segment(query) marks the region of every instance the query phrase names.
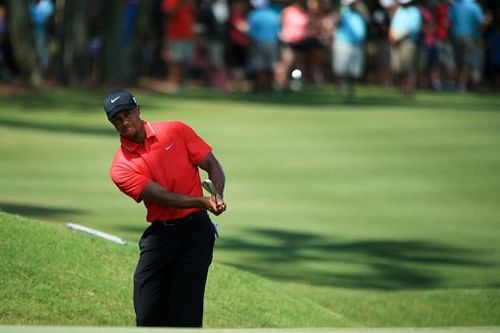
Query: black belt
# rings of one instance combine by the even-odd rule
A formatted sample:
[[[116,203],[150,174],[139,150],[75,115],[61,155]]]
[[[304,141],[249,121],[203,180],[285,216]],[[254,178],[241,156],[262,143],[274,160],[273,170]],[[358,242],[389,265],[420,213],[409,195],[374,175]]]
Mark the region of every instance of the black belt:
[[[203,210],[191,214],[185,217],[176,219],[166,220],[156,220],[152,222],[152,226],[160,226],[169,227],[174,226],[192,221],[202,217],[207,216],[207,211]]]

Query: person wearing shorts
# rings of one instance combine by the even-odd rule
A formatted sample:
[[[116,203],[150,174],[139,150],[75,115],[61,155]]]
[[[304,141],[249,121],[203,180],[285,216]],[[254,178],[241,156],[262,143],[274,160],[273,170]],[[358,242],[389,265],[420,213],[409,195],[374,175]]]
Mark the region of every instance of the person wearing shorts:
[[[305,67],[304,64],[304,57],[309,48],[308,41],[308,30],[310,23],[309,15],[300,0],[291,0],[288,5],[284,7],[281,13],[281,19],[279,61],[275,69],[276,90],[284,90],[289,84],[289,77],[292,67],[303,71]]]
[[[246,90],[246,76],[248,61],[248,50],[250,41],[247,34],[248,30],[248,25],[246,16],[247,4],[245,0],[237,0],[232,2],[229,19],[229,26],[228,65],[230,70],[233,88],[238,91],[242,91]]]
[[[182,86],[184,77],[188,68],[192,63],[194,52],[194,34],[195,12],[194,0],[162,0],[161,8],[166,20],[162,54],[164,59],[168,65],[168,92],[177,92]]]
[[[491,16],[485,16],[479,4],[474,0],[456,0],[451,6],[449,10],[449,17],[453,42],[457,64],[457,87],[459,91],[465,91],[470,83],[477,85],[481,80],[481,72],[483,65],[482,59],[483,55],[483,51],[481,37],[481,28],[491,21]]]
[[[444,89],[452,90],[455,89],[455,75],[456,67],[455,56],[450,34],[449,29],[450,24],[448,14],[450,5],[448,0],[440,0],[434,9],[434,14],[436,22],[436,44],[438,55],[438,61],[440,68],[440,78]]]
[[[391,69],[394,75],[399,79],[402,93],[408,96],[413,94],[415,87],[415,78],[418,40],[422,24],[422,20],[419,9],[414,4],[412,0],[398,0],[399,6],[392,19],[389,31],[389,40],[391,44]]]
[[[248,19],[248,35],[250,39],[250,62],[251,68],[254,72],[254,91],[265,91],[271,89],[274,81],[274,73],[275,67],[278,61],[279,54],[278,45],[279,41],[278,37],[280,25],[280,19],[279,15],[270,5],[269,0],[252,0],[251,3],[254,9],[249,12]]]
[[[333,67],[335,75],[338,77],[340,91],[345,87],[348,93],[348,97],[354,96],[354,81],[358,79],[362,76],[364,68],[364,45],[366,34],[366,24],[362,15],[354,7],[356,0],[342,0],[342,7],[340,13],[339,21],[335,32],[333,44]]]

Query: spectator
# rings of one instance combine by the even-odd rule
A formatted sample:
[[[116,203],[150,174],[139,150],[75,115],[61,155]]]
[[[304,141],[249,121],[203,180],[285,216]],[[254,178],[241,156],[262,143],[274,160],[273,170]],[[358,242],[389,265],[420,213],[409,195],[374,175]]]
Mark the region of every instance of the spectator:
[[[493,31],[488,40],[489,52],[489,58],[493,73],[495,87],[496,91],[500,91],[500,20],[496,20],[496,29]]]
[[[280,52],[280,61],[276,71],[276,88],[280,90],[284,89],[288,84],[288,79],[292,66],[304,69],[304,55],[308,49],[307,40],[308,35],[309,17],[300,0],[293,0],[290,4],[283,9],[281,16],[282,26],[281,25],[280,38],[282,44]]]
[[[329,7],[324,0],[307,0],[306,5],[310,20],[309,21],[309,37],[308,48],[306,56],[306,71],[309,80],[316,84],[322,84],[325,80],[325,71],[328,57],[332,42],[332,31],[329,11]]]
[[[229,35],[228,58],[228,63],[231,73],[232,84],[233,88],[239,91],[243,91],[246,90],[246,78],[247,55],[249,43],[249,39],[247,35],[248,29],[248,24],[246,18],[247,5],[245,0],[237,0],[232,3],[230,12],[229,23]]]
[[[49,65],[49,56],[47,50],[47,22],[54,12],[54,6],[51,0],[32,0],[29,5],[29,9],[31,20],[33,27],[33,33],[35,41],[35,48],[39,64],[42,71],[45,75]]]
[[[278,59],[278,37],[280,25],[280,19],[279,14],[270,7],[268,0],[251,0],[251,4],[255,8],[248,14],[249,36],[251,40],[251,49],[250,47],[252,71],[255,70],[254,87],[254,91],[261,91],[270,90],[273,83],[273,75]]]
[[[413,4],[412,0],[399,0],[399,6],[396,10],[391,22],[389,33],[389,41],[391,44],[391,67],[392,71],[398,78],[402,93],[407,96],[412,95],[415,88],[415,72],[416,66],[417,44],[421,28],[422,22],[421,16],[417,7]]]
[[[481,7],[477,4],[475,0],[456,0],[449,9],[449,17],[451,25],[451,31],[453,39],[458,68],[458,74],[457,82],[459,91],[466,91],[469,83],[476,85],[480,83],[481,79],[482,62],[483,52],[481,42],[481,28],[489,23],[489,17],[485,17]]]
[[[168,64],[168,91],[174,93],[178,91],[181,87],[188,68],[191,64],[194,52],[193,48],[195,13],[195,9],[194,0],[162,0],[162,11],[165,15],[166,21],[163,44],[163,55]]]
[[[422,19],[421,37],[419,50],[418,69],[419,70],[418,77],[418,82],[420,87],[425,89],[428,88],[438,91],[442,90],[442,86],[439,74],[438,52],[436,42],[436,26],[435,17],[428,5],[424,2],[420,2],[419,8]]]
[[[200,9],[199,22],[203,27],[202,33],[204,45],[208,54],[209,68],[208,73],[211,86],[217,89],[225,90],[227,87],[227,76],[224,59],[225,51],[225,43],[227,35],[227,27],[229,15],[229,8],[226,0],[203,0],[200,5]]]
[[[450,28],[450,24],[448,16],[449,8],[449,0],[439,0],[439,2],[434,9],[434,14],[436,26],[436,44],[438,55],[438,60],[440,69],[439,76],[439,80],[444,89],[455,89],[455,81],[454,83],[456,65],[454,52],[449,33]]]
[[[364,68],[364,46],[366,34],[366,23],[362,14],[357,10],[356,3],[357,0],[341,0],[342,7],[340,11],[337,27],[334,37],[333,54],[333,63],[334,73],[339,77],[339,90],[341,93],[343,89],[347,89],[348,97],[354,96],[354,80],[358,79],[362,76]]]
[[[375,26],[375,34],[377,49],[377,59],[376,57],[377,69],[378,83],[386,87],[391,86],[392,80],[390,62],[390,44],[388,40],[388,33],[391,19],[394,13],[397,8],[397,4],[395,0],[379,0],[379,2],[381,9],[375,11],[373,15]]]

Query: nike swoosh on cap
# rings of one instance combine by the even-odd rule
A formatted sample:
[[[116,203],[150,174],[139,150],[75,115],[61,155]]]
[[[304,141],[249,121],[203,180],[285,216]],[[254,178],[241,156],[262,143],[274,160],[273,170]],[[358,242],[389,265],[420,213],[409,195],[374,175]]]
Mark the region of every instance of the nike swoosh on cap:
[[[117,100],[121,98],[121,96],[118,96],[110,100],[112,104],[116,102]]]

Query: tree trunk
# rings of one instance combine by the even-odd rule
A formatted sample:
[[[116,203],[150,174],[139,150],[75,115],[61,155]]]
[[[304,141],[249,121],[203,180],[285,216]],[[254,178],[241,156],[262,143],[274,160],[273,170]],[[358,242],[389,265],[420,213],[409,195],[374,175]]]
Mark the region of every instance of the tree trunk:
[[[62,33],[60,67],[60,71],[59,75],[61,83],[68,84],[72,86],[81,84],[88,74],[85,69],[86,54],[85,54],[88,37],[87,24],[87,13],[88,1],[84,0],[73,0],[66,1],[64,9],[64,24]]]
[[[111,83],[118,84],[124,82],[124,68],[123,64],[124,54],[122,44],[122,29],[123,15],[122,0],[108,0],[103,3],[104,37],[104,81]]]
[[[36,53],[33,32],[29,14],[27,1],[23,0],[8,0],[9,22],[9,29],[14,58],[19,69],[22,80],[32,85],[37,87],[42,84],[42,80],[41,69],[38,63]]]

